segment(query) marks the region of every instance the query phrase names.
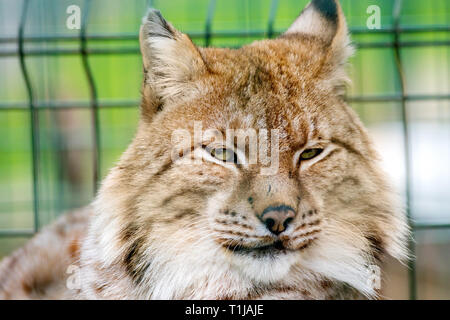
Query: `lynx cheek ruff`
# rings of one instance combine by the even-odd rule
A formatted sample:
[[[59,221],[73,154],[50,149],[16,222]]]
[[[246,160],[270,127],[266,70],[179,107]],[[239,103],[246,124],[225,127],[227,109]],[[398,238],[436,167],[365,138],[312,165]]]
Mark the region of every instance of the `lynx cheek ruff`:
[[[131,299],[325,299],[375,298],[379,295],[378,278],[384,257],[388,255],[400,260],[405,258],[408,233],[406,218],[395,194],[380,167],[376,151],[361,121],[344,100],[342,90],[347,82],[345,66],[353,51],[342,9],[335,0],[312,0],[284,33],[273,39],[255,41],[238,49],[196,47],[187,35],[177,30],[155,9],[150,9],[143,19],[139,35],[144,71],[139,121],[134,139],[104,180],[95,200],[88,207],[64,214],[0,264],[0,298]],[[191,313],[219,314],[217,309],[199,309],[192,305]],[[256,315],[259,309],[254,305],[235,312]]]

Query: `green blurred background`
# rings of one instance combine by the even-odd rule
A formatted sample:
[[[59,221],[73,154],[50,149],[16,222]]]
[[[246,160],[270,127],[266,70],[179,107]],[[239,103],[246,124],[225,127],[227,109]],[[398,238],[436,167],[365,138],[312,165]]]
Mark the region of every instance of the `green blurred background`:
[[[33,175],[32,130],[27,89],[19,58],[18,34],[25,1],[0,0],[0,258],[24,243],[33,233],[36,226],[44,226],[66,210],[90,203],[94,195],[94,147],[90,88],[80,49],[80,30],[70,30],[66,27],[67,7],[74,4],[79,6],[86,19],[87,55],[98,99],[98,130],[100,153],[100,177],[104,177],[131,140],[136,129],[142,72],[137,36],[141,19],[149,5],[161,10],[162,14],[179,29],[190,34],[197,45],[237,47],[258,39],[278,34],[288,28],[308,0],[167,0],[163,1],[125,0],[68,1],[64,0],[30,0],[23,25],[25,65],[30,77],[36,111],[34,137],[38,142],[36,175]],[[349,70],[353,84],[348,91],[349,104],[358,112],[374,138],[383,159],[384,166],[409,205],[411,217],[417,228],[415,234],[416,273],[396,263],[389,263],[384,293],[387,298],[407,298],[412,295],[407,283],[414,278],[418,283],[412,296],[421,299],[450,299],[450,124],[449,81],[450,5],[449,0],[340,0],[358,48]],[[379,5],[381,12],[381,30],[367,30],[368,5]],[[404,91],[395,58],[399,54],[404,82]],[[34,182],[37,192],[37,222],[34,213]]]

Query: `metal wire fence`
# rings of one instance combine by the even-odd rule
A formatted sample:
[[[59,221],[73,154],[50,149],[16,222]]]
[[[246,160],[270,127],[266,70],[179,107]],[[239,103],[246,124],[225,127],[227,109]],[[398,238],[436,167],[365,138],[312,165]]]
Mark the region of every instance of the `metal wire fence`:
[[[34,14],[30,9],[33,1],[25,0],[20,3],[17,34],[13,35],[0,35],[0,60],[9,58],[18,59],[22,79],[26,89],[22,100],[8,101],[0,96],[0,115],[9,111],[19,111],[29,115],[29,132],[28,137],[31,144],[31,174],[33,223],[31,228],[18,229],[1,226],[0,237],[30,237],[41,228],[42,218],[42,195],[45,184],[41,171],[43,158],[41,135],[42,111],[74,110],[88,110],[90,119],[92,152],[90,156],[92,167],[91,175],[92,195],[94,195],[105,168],[102,168],[102,125],[106,120],[102,119],[100,110],[120,108],[136,109],[139,104],[139,97],[122,99],[99,99],[99,81],[105,81],[100,77],[96,77],[92,65],[92,57],[101,56],[139,55],[137,30],[133,32],[98,33],[89,31],[91,13],[95,10],[95,1],[78,1],[83,12],[80,30],[75,34],[26,34],[25,30],[30,16]],[[411,149],[415,142],[410,125],[413,110],[408,107],[410,103],[442,102],[448,113],[450,95],[447,87],[446,91],[430,93],[412,93],[407,90],[408,77],[405,73],[409,66],[405,64],[403,51],[407,48],[444,47],[448,58],[449,34],[450,28],[448,23],[435,24],[407,25],[401,23],[402,15],[406,1],[396,0],[389,4],[382,0],[379,6],[389,8],[390,22],[379,29],[370,30],[365,26],[349,24],[358,50],[389,50],[393,60],[392,65],[398,91],[378,94],[352,94],[347,97],[348,102],[360,112],[366,104],[379,106],[392,105],[399,110],[401,126],[402,151],[401,155],[405,173],[404,177],[404,190],[407,212],[414,235],[419,230],[449,230],[450,223],[431,221],[427,219],[414,220],[413,191],[413,167],[414,155]],[[36,78],[32,77],[29,60],[34,57],[51,57],[72,56],[81,59],[81,64],[88,90],[88,99],[75,99],[59,101],[37,99]],[[296,1],[289,4],[282,0],[274,0],[264,1],[264,8],[269,9],[264,16],[268,18],[256,28],[247,28],[243,30],[220,30],[214,27],[214,18],[219,6],[223,9],[224,2],[220,0],[199,1],[201,6],[205,6],[203,26],[194,31],[184,30],[198,45],[223,45],[236,47],[254,39],[278,36],[284,29],[277,27],[277,14],[282,6],[302,8],[306,1]],[[416,259],[409,261],[409,298],[417,299],[416,274]],[[356,1],[341,1],[345,12],[351,11]],[[446,1],[441,1],[439,9],[445,11],[445,20],[448,22],[448,7]],[[415,254],[415,241],[410,242],[410,251]],[[162,2],[148,3],[143,2],[142,7],[146,5],[158,6]],[[51,44],[77,43],[77,47]],[[119,46],[110,46],[110,42],[119,42]],[[448,80],[448,64],[445,71]],[[177,20],[171,21],[177,26]],[[429,37],[438,33],[438,37]],[[363,70],[365,65],[358,66]],[[188,10],[184,15],[189,16]]]

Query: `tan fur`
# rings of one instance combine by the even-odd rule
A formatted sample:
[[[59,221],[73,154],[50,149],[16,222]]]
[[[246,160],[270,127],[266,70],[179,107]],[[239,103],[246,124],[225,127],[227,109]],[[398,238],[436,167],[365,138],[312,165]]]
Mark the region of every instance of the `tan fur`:
[[[0,299],[69,299],[78,297],[79,291],[67,290],[66,281],[68,277],[67,268],[70,264],[78,263],[81,245],[81,240],[84,235],[90,213],[92,208],[85,208],[72,212],[66,213],[51,225],[45,228],[35,236],[23,247],[1,261],[0,266]]]
[[[187,36],[176,30],[155,11],[150,11],[144,21],[140,37],[144,63],[145,80],[143,84],[142,117],[134,140],[104,181],[93,206],[94,210],[82,246],[80,263],[83,286],[78,298],[99,299],[239,299],[274,298],[313,299],[354,298],[360,294],[376,298],[376,290],[368,284],[367,266],[380,264],[386,253],[403,260],[408,227],[399,203],[379,167],[379,160],[366,131],[357,116],[342,100],[342,88],[347,80],[344,67],[352,51],[340,5],[336,7],[337,21],[331,21],[310,4],[286,33],[277,39],[258,41],[237,50],[195,47]],[[196,120],[205,129],[216,129],[221,132],[231,129],[277,129],[279,133],[279,168],[275,175],[261,175],[261,163],[246,166],[224,165],[213,162],[189,163],[173,159],[172,155],[182,149],[198,153],[201,146],[190,144],[175,146],[172,137],[174,130],[184,129],[193,134]],[[257,215],[268,206],[281,204],[294,208],[297,214],[288,228],[277,238],[264,227]],[[286,252],[268,256],[260,256],[251,248],[273,243],[278,239],[283,243]],[[318,145],[325,150],[317,158],[299,163],[294,159],[303,149]],[[7,259],[0,271],[9,272]],[[318,23],[302,33],[302,26]]]

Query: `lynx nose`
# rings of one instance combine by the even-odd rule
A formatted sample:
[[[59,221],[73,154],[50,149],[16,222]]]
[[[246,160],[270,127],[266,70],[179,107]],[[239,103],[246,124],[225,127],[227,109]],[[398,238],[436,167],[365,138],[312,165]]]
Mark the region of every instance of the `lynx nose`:
[[[289,224],[292,221],[296,214],[296,211],[292,207],[285,205],[280,205],[278,206],[270,206],[264,209],[260,217],[261,221],[265,224],[268,230],[277,235],[285,231]]]

